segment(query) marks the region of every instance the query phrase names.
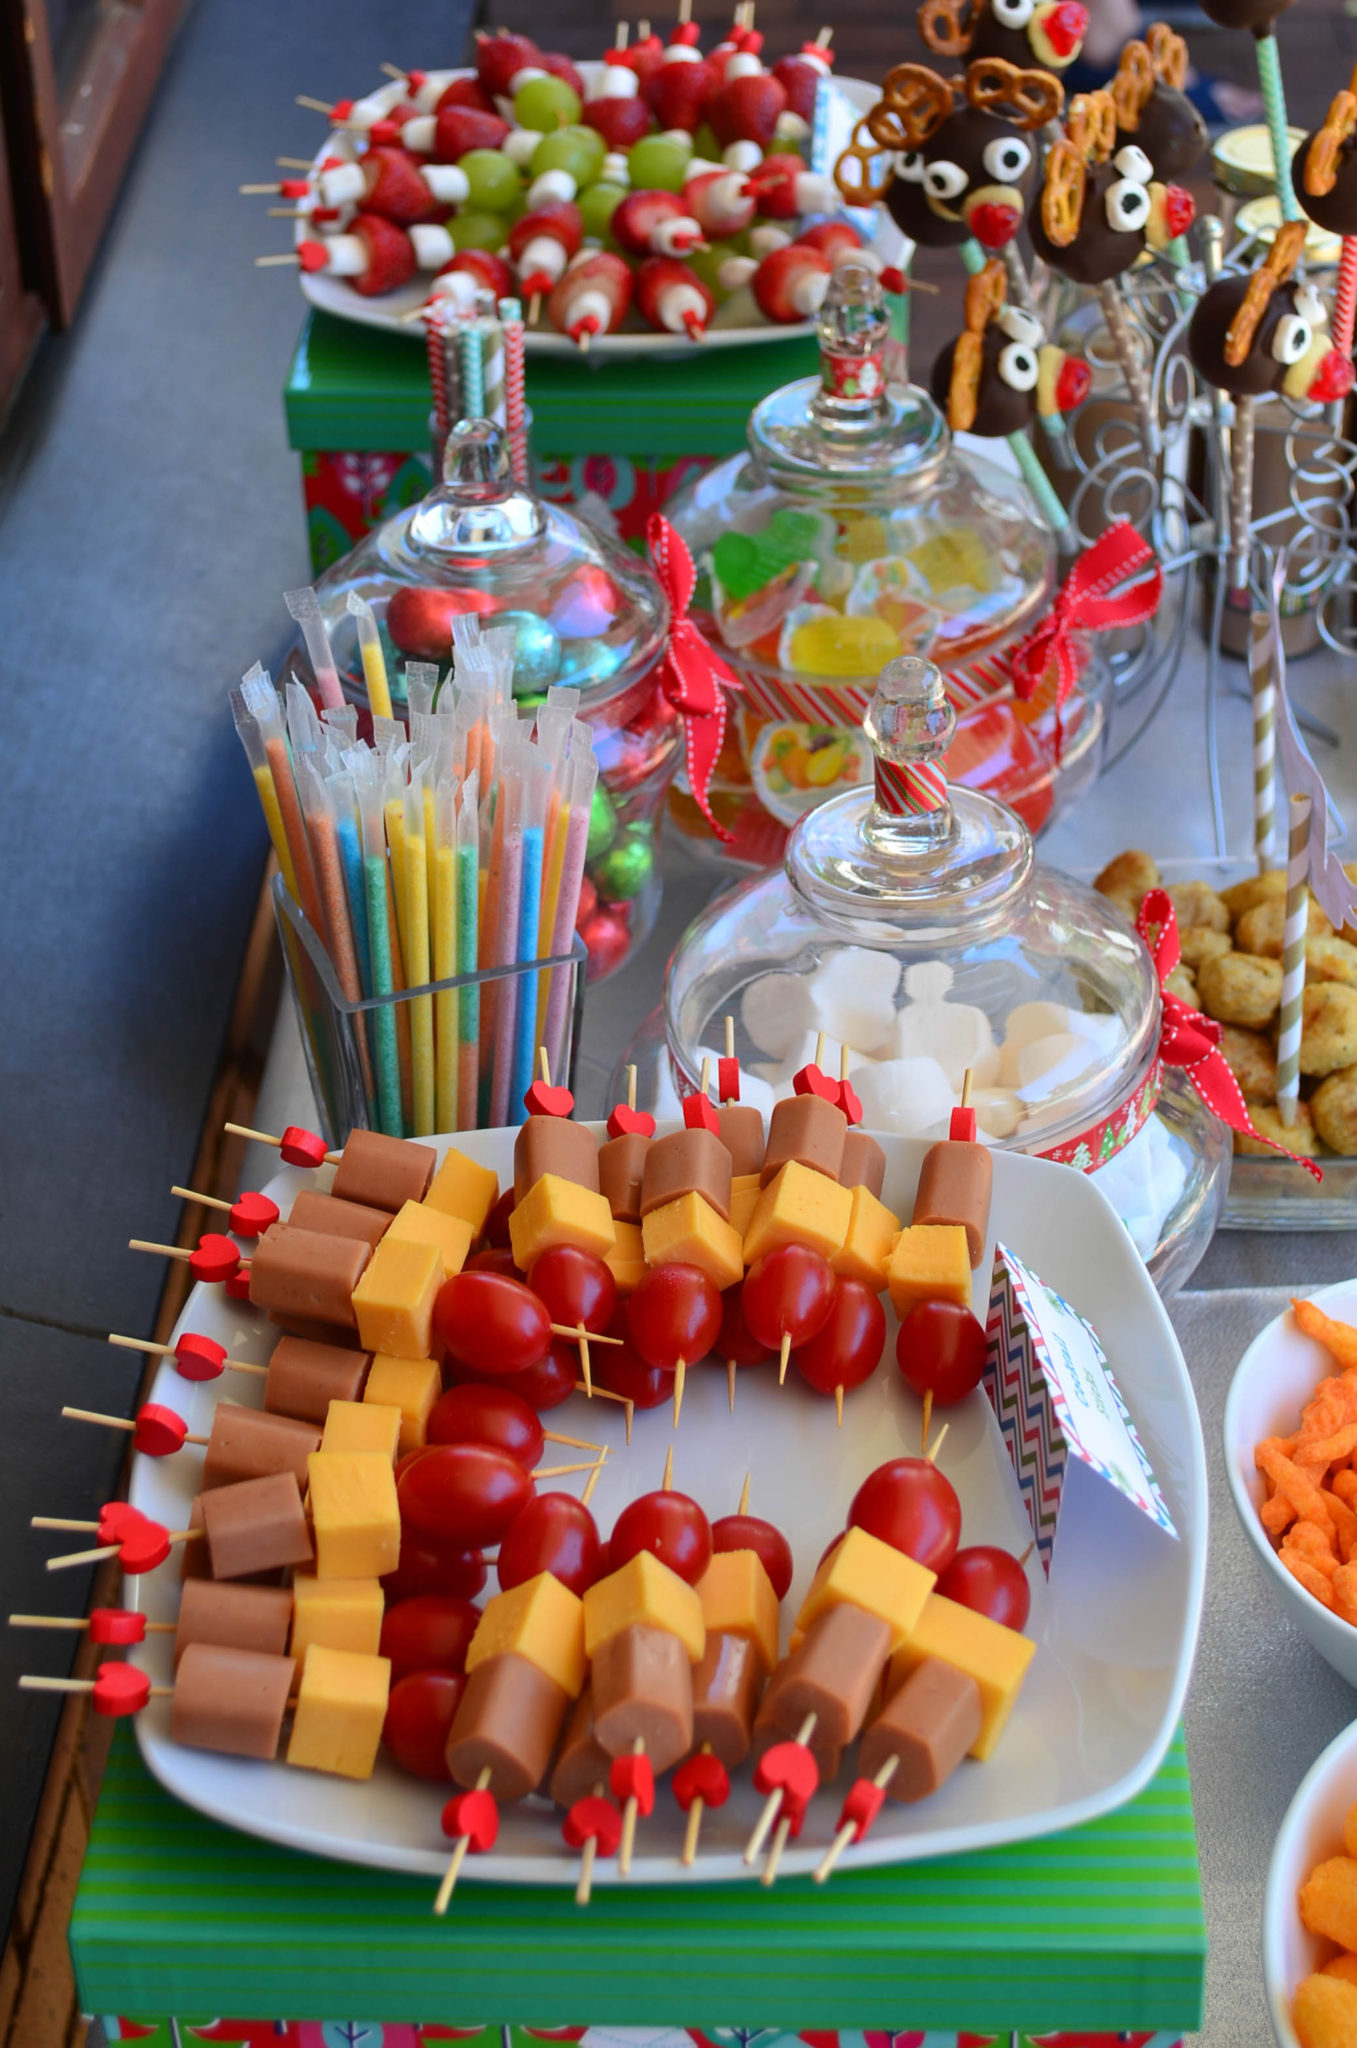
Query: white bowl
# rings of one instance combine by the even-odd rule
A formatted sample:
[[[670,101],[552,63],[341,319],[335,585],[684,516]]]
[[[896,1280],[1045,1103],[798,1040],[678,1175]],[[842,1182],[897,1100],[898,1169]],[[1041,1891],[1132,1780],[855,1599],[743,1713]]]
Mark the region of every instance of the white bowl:
[[[1292,1997],[1302,1979],[1327,1961],[1333,1946],[1306,1932],[1297,1905],[1298,1888],[1318,1862],[1343,1851],[1343,1819],[1350,1806],[1357,1802],[1357,1721],[1331,1741],[1304,1777],[1285,1815],[1272,1854],[1264,1903],[1263,1958],[1265,1993],[1278,2048],[1300,2048],[1290,2017]]]
[[[1260,1332],[1244,1354],[1232,1381],[1223,1419],[1226,1471],[1235,1507],[1280,1602],[1315,1649],[1350,1685],[1357,1686],[1357,1628],[1329,1611],[1304,1588],[1282,1564],[1258,1516],[1267,1491],[1254,1459],[1255,1447],[1265,1436],[1293,1434],[1301,1413],[1322,1379],[1338,1370],[1326,1349],[1301,1331],[1290,1308]],[[1325,1313],[1338,1320],[1357,1322],[1357,1279],[1320,1290],[1313,1298]]]

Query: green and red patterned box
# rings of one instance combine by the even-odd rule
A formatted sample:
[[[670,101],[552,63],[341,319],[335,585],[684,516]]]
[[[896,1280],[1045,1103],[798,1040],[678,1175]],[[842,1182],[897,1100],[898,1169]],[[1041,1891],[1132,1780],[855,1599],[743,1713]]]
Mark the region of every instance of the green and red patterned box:
[[[816,344],[803,338],[737,348],[696,350],[679,359],[594,362],[530,357],[526,390],[533,417],[532,447],[539,488],[548,499],[572,503],[589,491],[605,501],[628,541],[643,536],[647,519],[686,478],[743,449],[749,412],[772,388],[815,371]],[[374,524],[421,496],[430,487],[430,395],[425,352],[420,342],[313,312],[304,323],[283,394],[290,445],[299,453],[313,567],[319,571],[347,552]]]
[[[582,2048],[1181,2048],[1181,2036],[1173,2033],[990,2033],[922,2031],[908,2028],[858,2031],[815,2029],[797,2033],[780,2029],[578,2028],[459,2027],[361,2021],[304,2023],[233,2020],[146,2022],[124,2017],[103,2019],[107,2042],[143,2042],[151,2048],[187,2048],[191,2042],[239,2043],[239,2048],[431,2048],[434,2043],[458,2042],[465,2048],[542,2048],[543,2043]]]

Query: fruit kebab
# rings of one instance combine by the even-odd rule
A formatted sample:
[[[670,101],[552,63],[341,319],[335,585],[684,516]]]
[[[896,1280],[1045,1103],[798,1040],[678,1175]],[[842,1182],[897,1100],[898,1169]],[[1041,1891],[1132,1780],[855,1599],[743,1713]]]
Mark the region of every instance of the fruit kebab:
[[[411,234],[376,214],[356,214],[346,232],[319,240],[305,240],[292,252],[256,257],[256,268],[295,265],[308,274],[326,274],[343,279],[364,297],[374,297],[400,289],[414,277],[420,267]]]
[[[547,309],[552,325],[586,351],[593,336],[617,332],[631,304],[633,285],[632,274],[622,258],[604,250],[582,250],[570,262],[552,290]]]
[[[529,300],[528,325],[536,326],[542,302],[561,277],[569,260],[578,252],[584,231],[579,207],[572,202],[550,202],[524,213],[511,229],[508,240],[509,253],[517,267],[521,294]]]
[[[685,334],[696,343],[702,341],[716,309],[715,297],[690,266],[673,257],[651,255],[642,262],[636,277],[636,305],[648,325],[657,331],[678,335]]]

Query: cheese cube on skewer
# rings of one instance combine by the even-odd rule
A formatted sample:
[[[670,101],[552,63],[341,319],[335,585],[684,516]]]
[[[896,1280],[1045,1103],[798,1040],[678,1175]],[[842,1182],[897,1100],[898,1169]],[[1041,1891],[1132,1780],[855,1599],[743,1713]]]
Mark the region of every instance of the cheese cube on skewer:
[[[390,1230],[377,1247],[353,1294],[352,1303],[363,1348],[413,1359],[427,1358],[431,1348],[433,1304],[444,1278],[442,1255],[434,1245],[395,1238]]]
[[[436,1361],[428,1357],[413,1359],[378,1353],[373,1359],[364,1390],[364,1404],[398,1408],[401,1417],[398,1447],[400,1455],[425,1443],[428,1418],[442,1390],[441,1373]]]
[[[355,1401],[331,1400],[319,1449],[324,1451],[371,1452],[389,1456],[394,1465],[403,1419],[399,1406]]]
[[[400,1518],[392,1463],[383,1454],[360,1452],[329,1452],[321,1450],[308,1459],[310,1506],[316,1546],[316,1569],[318,1578],[378,1578],[397,1569],[400,1547]]]
[[[981,1761],[990,1756],[1010,1714],[1036,1647],[1028,1637],[935,1593],[928,1600],[907,1639],[894,1653],[889,1670],[889,1690],[893,1693],[925,1658],[936,1657],[973,1678],[980,1689],[983,1716],[980,1734],[968,1753]]]
[[[381,1582],[375,1578],[322,1578],[300,1572],[294,1577],[291,1655],[300,1662],[314,1645],[375,1655],[378,1649],[385,1604]]]
[[[306,1655],[287,1755],[288,1764],[358,1779],[369,1779],[374,1769],[389,1697],[391,1665],[387,1658],[313,1644]]]
[[[474,1233],[466,1219],[449,1215],[426,1202],[422,1203],[407,1202],[390,1223],[386,1236],[387,1241],[403,1241],[433,1245],[441,1255],[444,1279],[462,1270],[469,1251]]]
[[[424,1198],[424,1205],[470,1224],[473,1235],[480,1234],[499,1193],[497,1176],[493,1170],[480,1165],[453,1147],[449,1151],[435,1174]]]

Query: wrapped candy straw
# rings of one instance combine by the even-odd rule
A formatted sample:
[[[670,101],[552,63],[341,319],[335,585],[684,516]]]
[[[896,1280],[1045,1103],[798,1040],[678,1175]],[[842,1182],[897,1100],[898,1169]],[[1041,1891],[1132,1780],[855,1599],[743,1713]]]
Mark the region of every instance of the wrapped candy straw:
[[[592,751],[574,751],[568,760],[563,794],[567,809],[561,876],[550,945],[551,954],[558,957],[569,952],[573,941],[598,764]],[[553,1074],[563,1071],[564,1030],[570,1002],[570,969],[553,968],[543,1040],[547,1047]]]
[[[1309,834],[1311,806],[1308,795],[1296,795],[1291,798],[1286,903],[1282,954],[1283,978],[1277,1042],[1277,1100],[1279,1117],[1284,1128],[1294,1125],[1298,1111],[1299,1068],[1306,961],[1305,953],[1308,913]]]
[[[390,763],[385,783],[384,808],[397,930],[402,958],[408,949],[406,922],[408,898],[407,894],[403,765]]]
[[[263,743],[281,821],[291,855],[296,882],[296,899],[319,938],[324,936],[324,924],[308,840],[297,794],[280,701],[265,671],[245,678],[241,688],[247,708],[256,720]]]
[[[506,746],[496,810],[503,818],[503,831],[499,831],[500,815],[496,819],[497,884],[494,894],[490,965],[512,965],[516,958],[523,885],[524,851],[522,808],[524,789],[515,749]],[[501,1126],[518,1117],[520,1106],[511,1102],[518,976],[507,976],[497,980],[494,1005],[494,1046],[489,1119],[491,1126]]]
[[[246,689],[256,673],[252,670],[245,680],[245,688],[235,688],[229,693],[233,720],[251,769],[272,845],[287,889],[295,900],[299,900],[297,880],[271,769],[257,720],[247,706]]]
[[[285,593],[284,601],[290,614],[301,628],[321,700],[326,706],[339,707],[344,701],[342,688],[314,587]]]
[[[439,671],[436,663],[410,661],[405,665],[404,676],[408,709],[412,715],[432,713],[438,682]]]
[[[477,773],[473,770],[463,785],[457,817],[457,934],[459,975],[475,974],[479,966],[479,790]],[[480,991],[474,984],[461,990],[459,1019],[458,1090],[459,1114],[457,1129],[475,1128],[478,1122]]]
[[[372,994],[372,965],[363,870],[361,828],[356,806],[353,773],[347,770],[331,774],[329,784],[336,825],[336,837],[342,863],[362,987],[365,994]]]
[[[346,889],[344,871],[331,792],[314,757],[304,757],[298,767],[298,785],[310,835],[318,884],[325,912],[330,957],[344,996],[351,1002],[360,1003],[364,996]],[[359,1064],[370,1115],[376,1108],[374,1081],[363,1015],[354,1020]]]
[[[538,959],[540,951],[546,824],[554,782],[550,761],[534,746],[523,795],[523,868],[516,958],[522,963]],[[534,972],[516,976],[517,1006],[510,1101],[516,1117],[532,1079],[538,1041],[538,998],[539,976]]]
[[[422,774],[408,783],[403,798],[406,904],[405,968],[408,987],[419,988],[432,980],[431,969],[425,794]],[[412,1074],[412,1124],[414,1137],[430,1136],[436,1129],[433,998],[426,995],[412,997],[407,1005],[410,1015]]]
[[[374,716],[389,718],[394,715],[380,633],[370,603],[351,590],[347,597],[347,609],[356,621],[359,648],[370,706]]]
[[[386,840],[380,789],[375,776],[364,777],[358,791],[361,808],[365,888],[373,970],[373,995],[389,996],[395,988],[389,915]],[[385,1003],[373,1012],[379,1127],[388,1136],[404,1136],[396,1020],[393,1007]]]
[[[447,980],[459,973],[457,938],[456,789],[451,775],[439,779],[434,796],[434,882],[432,905],[433,965],[435,981]],[[460,990],[442,990],[434,999],[434,1024],[436,1076],[436,1127],[440,1132],[458,1129],[458,1047]]]

